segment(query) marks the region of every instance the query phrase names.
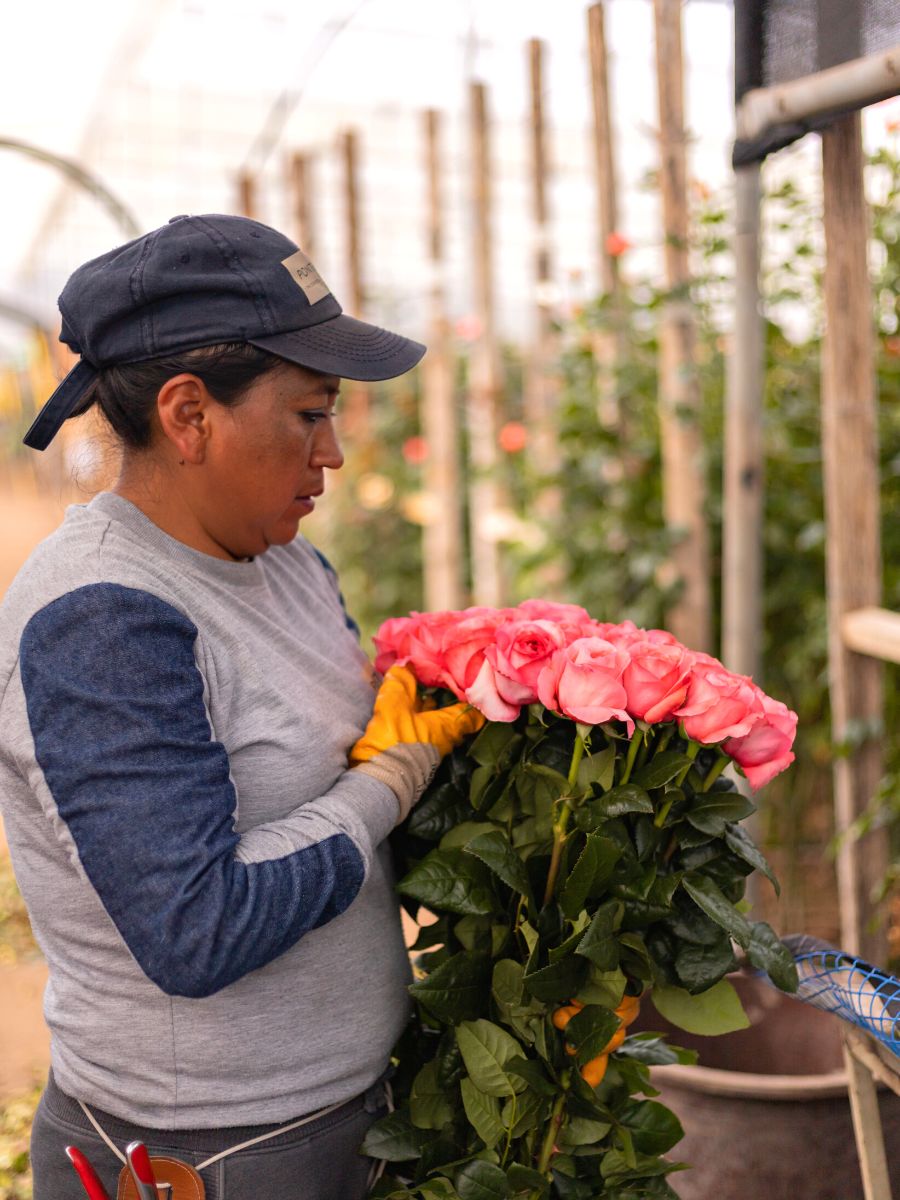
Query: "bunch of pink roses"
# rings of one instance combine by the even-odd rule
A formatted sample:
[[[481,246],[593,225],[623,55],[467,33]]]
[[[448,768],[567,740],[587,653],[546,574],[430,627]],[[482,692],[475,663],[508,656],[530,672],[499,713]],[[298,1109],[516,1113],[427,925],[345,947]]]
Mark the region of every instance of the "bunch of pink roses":
[[[482,712],[491,721],[514,722],[523,707],[537,702],[579,723],[598,725],[614,719],[624,722],[631,737],[636,719],[651,725],[676,720],[687,738],[704,745],[716,745],[739,766],[754,789],[759,789],[792,763],[797,716],[782,703],[766,695],[750,678],[730,672],[713,656],[689,650],[667,631],[639,629],[630,620],[616,624],[596,621],[580,606],[530,599],[514,608],[475,607],[462,610],[419,614],[387,620],[375,636],[377,669],[384,673],[392,664],[409,665],[422,685],[444,687]]]

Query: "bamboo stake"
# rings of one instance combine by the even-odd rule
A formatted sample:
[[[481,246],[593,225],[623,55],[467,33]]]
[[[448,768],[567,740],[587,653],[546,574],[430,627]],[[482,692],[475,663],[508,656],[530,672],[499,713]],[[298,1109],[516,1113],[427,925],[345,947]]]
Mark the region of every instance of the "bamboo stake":
[[[687,292],[689,282],[686,168],[686,139],[683,110],[681,0],[654,0],[660,132],[660,185],[665,236],[665,271],[670,297],[662,314],[660,335],[659,395],[663,474],[663,498],[666,526],[679,538],[668,565],[668,578],[681,581],[682,592],[667,617],[668,627],[681,640],[695,649],[710,650],[710,622],[709,537],[704,514],[705,488],[704,449],[698,423],[700,397],[695,365],[695,328]]]
[[[844,613],[866,607],[878,607],[881,597],[880,509],[877,424],[870,283],[867,268],[868,215],[864,191],[861,125],[859,113],[841,118],[822,134],[824,219],[826,258],[824,282],[826,329],[823,345],[822,417],[826,528],[829,659],[833,737],[841,745],[860,722],[876,726],[883,716],[883,667],[877,660],[850,651],[842,640],[841,623]],[[876,963],[884,959],[884,935],[868,930],[872,890],[884,876],[888,860],[887,831],[879,830],[858,841],[842,840],[837,862],[843,948]],[[882,774],[881,738],[876,729],[858,748],[834,761],[836,829],[842,834],[864,810]]]
[[[289,166],[289,180],[294,230],[297,243],[307,254],[310,258],[314,257],[316,246],[312,200],[312,162],[308,153],[296,152],[291,155]]]
[[[459,459],[459,436],[454,391],[454,364],[450,344],[444,285],[445,258],[444,237],[444,215],[441,191],[441,121],[439,112],[430,109],[424,113],[424,126],[428,191],[428,225],[427,254],[431,269],[429,350],[423,363],[422,429],[429,449],[425,470],[426,489],[434,501],[434,517],[424,528],[424,587],[426,608],[430,611],[461,608],[463,604],[462,535]]]
[[[595,361],[598,366],[598,418],[605,428],[618,431],[625,438],[616,380],[616,368],[623,351],[619,298],[621,289],[618,256],[610,253],[611,236],[618,230],[617,180],[612,125],[607,51],[603,3],[595,3],[588,10],[588,39],[593,111],[593,144],[597,201],[597,253],[598,277],[602,292],[611,297],[615,329],[597,331],[592,340]]]
[[[534,251],[533,263],[535,299],[533,346],[527,357],[524,396],[525,415],[530,437],[529,455],[534,471],[546,479],[554,479],[560,470],[561,458],[557,434],[559,384],[554,367],[560,351],[559,340],[553,329],[554,302],[547,184],[551,169],[548,159],[543,97],[544,87],[544,44],[537,38],[528,42],[528,57],[531,104],[531,168]],[[541,489],[536,501],[536,517],[552,524],[561,511],[561,494],[556,480]],[[540,573],[541,593],[548,598],[562,599],[562,580],[559,564],[546,563]]]
[[[467,414],[471,465],[470,500],[470,531],[473,595],[476,604],[495,606],[503,601],[498,525],[501,518],[501,492],[496,476],[498,466],[497,445],[498,420],[502,386],[502,374],[495,326],[490,181],[490,158],[486,90],[483,84],[473,82],[470,86],[470,134],[472,142],[473,274],[475,285],[475,312],[480,325],[480,335],[473,349]]]
[[[348,129],[341,137],[340,144],[343,168],[344,210],[349,292],[347,308],[351,315],[361,319],[365,318],[365,299],[363,282],[360,228],[359,175],[359,154],[357,133]],[[346,423],[348,431],[361,447],[368,441],[370,392],[365,385],[356,381],[348,381],[345,385],[346,399]]]
[[[257,212],[256,201],[256,179],[250,172],[240,172],[238,179],[238,205],[240,214],[249,218],[256,219]]]

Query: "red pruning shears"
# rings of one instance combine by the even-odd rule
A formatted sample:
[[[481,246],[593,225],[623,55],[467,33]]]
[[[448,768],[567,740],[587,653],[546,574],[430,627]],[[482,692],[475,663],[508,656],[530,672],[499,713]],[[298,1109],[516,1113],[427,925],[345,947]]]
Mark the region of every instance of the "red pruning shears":
[[[126,1157],[131,1174],[136,1186],[139,1200],[158,1200],[158,1191],[155,1177],[148,1152],[144,1144],[139,1141],[133,1141],[126,1148]]]
[[[108,1194],[94,1169],[85,1155],[74,1146],[66,1146],[65,1151],[80,1179],[89,1200],[109,1200]]]

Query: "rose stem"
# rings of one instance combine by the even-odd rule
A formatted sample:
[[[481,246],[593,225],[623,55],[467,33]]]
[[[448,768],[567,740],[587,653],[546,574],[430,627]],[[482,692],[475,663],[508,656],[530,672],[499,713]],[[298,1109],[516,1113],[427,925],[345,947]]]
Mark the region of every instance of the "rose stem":
[[[566,831],[571,810],[569,802],[572,798],[571,793],[576,783],[579,765],[585,749],[584,740],[579,730],[577,732],[568,777],[568,793],[563,797],[559,815],[553,827],[554,839],[543,904],[546,906],[552,898],[560,865],[562,852],[566,836]]]
[[[686,751],[687,757],[693,761],[701,748],[701,743],[690,740]],[[676,786],[681,786],[690,770],[691,764],[687,764],[678,775],[675,780]]]
[[[731,761],[728,755],[722,754],[719,759],[711,769],[704,782],[701,788],[701,792],[708,792],[730,762]]]
[[[537,1167],[539,1173],[546,1174],[561,1123],[562,1113],[567,1093],[563,1092],[557,1097],[552,1110]],[[536,1191],[533,1195],[540,1195]]]
[[[629,780],[637,752],[643,740],[643,731],[636,727],[630,741],[629,748],[623,773],[618,786],[624,785]]]

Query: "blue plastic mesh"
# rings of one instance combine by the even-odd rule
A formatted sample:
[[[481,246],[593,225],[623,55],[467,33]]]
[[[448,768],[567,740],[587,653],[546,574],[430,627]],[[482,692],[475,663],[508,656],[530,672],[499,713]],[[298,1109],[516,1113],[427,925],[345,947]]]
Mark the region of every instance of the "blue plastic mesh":
[[[796,998],[823,1010],[835,1013],[842,1019],[867,1031],[900,1058],[900,980],[859,959],[809,935],[798,934],[786,936],[782,940],[794,956],[800,981]]]

